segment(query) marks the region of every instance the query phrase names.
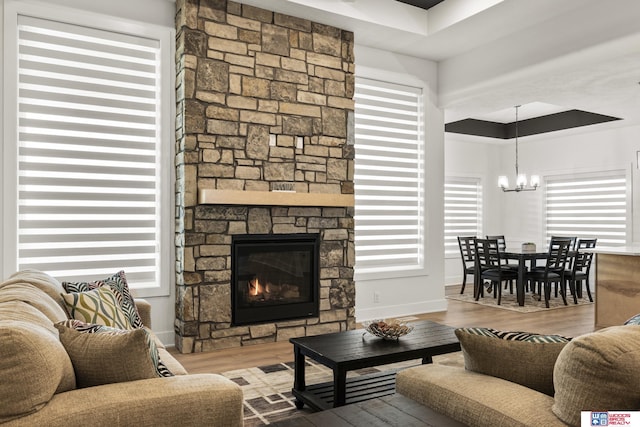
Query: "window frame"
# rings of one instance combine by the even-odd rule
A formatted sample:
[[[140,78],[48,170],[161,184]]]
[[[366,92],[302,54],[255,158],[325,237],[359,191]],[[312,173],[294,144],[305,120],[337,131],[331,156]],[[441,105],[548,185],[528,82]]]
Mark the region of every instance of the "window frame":
[[[425,257],[427,236],[426,219],[426,159],[427,151],[426,136],[427,132],[426,125],[426,102],[428,90],[424,82],[409,75],[402,75],[395,73],[379,72],[371,70],[366,67],[361,67],[360,72],[355,78],[371,81],[377,81],[389,85],[402,86],[415,89],[421,92],[418,110],[419,143],[422,154],[421,177],[419,184],[420,225],[418,250],[418,262],[414,265],[408,265],[388,266],[376,268],[359,268],[356,259],[355,268],[355,280],[362,280],[388,279],[402,277],[412,277],[427,274]],[[357,211],[357,189],[356,191],[356,213]],[[354,141],[358,136],[354,135]]]
[[[627,168],[615,168],[617,169],[597,170],[564,174],[560,174],[548,175],[544,177],[543,217],[541,218],[542,224],[542,239],[547,245],[551,235],[576,235],[576,233],[567,233],[549,232],[547,219],[549,182],[565,180],[600,179],[604,179],[611,178],[615,175],[624,175],[625,179],[625,242],[616,246],[623,246],[627,245],[632,241],[633,237],[631,226],[633,220],[632,201],[632,188],[631,171]],[[609,246],[601,241],[601,239],[595,236],[598,240],[598,246]],[[580,234],[576,236],[580,239]],[[583,236],[589,238],[593,236]]]
[[[175,29],[76,9],[27,1],[4,0],[3,43],[4,49],[3,62],[3,122],[1,174],[3,178],[0,238],[2,238],[0,272],[5,278],[18,269],[18,210],[17,206],[18,194],[18,146],[17,142],[18,122],[18,91],[17,87],[18,71],[18,16],[22,15],[76,25],[85,26],[90,22],[92,28],[157,40],[160,45],[159,84],[159,108],[158,133],[160,141],[158,149],[156,166],[161,180],[158,186],[158,231],[159,259],[157,276],[159,283],[151,287],[136,287],[135,283],[129,284],[137,297],[167,296],[171,294],[171,286],[175,272],[175,254],[173,239],[175,226],[174,215],[175,193],[174,189],[175,171],[173,167],[175,122],[175,94],[173,90],[175,75],[175,67],[173,56],[175,49]],[[99,279],[96,277],[87,277],[87,279]]]

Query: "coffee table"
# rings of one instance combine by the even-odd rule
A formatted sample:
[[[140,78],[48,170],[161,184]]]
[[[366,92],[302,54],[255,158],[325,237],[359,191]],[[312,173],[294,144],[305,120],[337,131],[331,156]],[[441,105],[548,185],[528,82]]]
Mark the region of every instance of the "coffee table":
[[[322,335],[289,339],[294,347],[294,385],[292,393],[296,399],[296,407],[301,408],[306,404],[317,411],[384,396],[395,393],[395,371],[392,370],[346,379],[348,371],[422,358],[422,363],[432,363],[432,356],[460,351],[460,344],[454,333],[455,328],[429,321],[410,322],[415,327],[411,333],[397,340],[383,340],[372,335],[361,329]],[[332,369],[333,373],[333,382],[318,384],[307,386],[305,382],[305,356],[310,358]]]

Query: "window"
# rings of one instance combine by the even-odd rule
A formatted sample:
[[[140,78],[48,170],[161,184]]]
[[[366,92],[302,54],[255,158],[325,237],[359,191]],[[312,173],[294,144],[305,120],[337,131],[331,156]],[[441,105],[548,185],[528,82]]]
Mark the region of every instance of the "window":
[[[358,272],[371,272],[385,270],[395,270],[423,267],[423,191],[423,164],[422,89],[361,78],[357,78],[355,85],[355,230],[356,268]]]
[[[460,255],[457,238],[459,236],[482,236],[482,187],[479,178],[474,178],[449,177],[445,179],[444,198],[444,229],[445,257],[456,257]]]
[[[6,100],[5,109],[17,110],[17,129],[13,138],[5,138],[4,144],[17,144],[14,157],[5,159],[5,169],[16,171],[15,192],[4,190],[4,204],[14,206],[16,230],[5,230],[5,234],[15,233],[15,269],[37,268],[63,280],[79,280],[108,276],[121,269],[125,270],[130,285],[142,296],[168,294],[171,246],[171,160],[170,129],[162,124],[169,122],[170,94],[160,87],[173,87],[169,73],[171,32],[166,29],[149,29],[148,34],[134,35],[96,28],[101,24],[106,28],[114,28],[109,22],[87,20],[78,25],[17,12],[14,33],[5,35],[16,39],[15,98]],[[89,21],[95,28],[86,27]]]
[[[580,238],[598,238],[598,246],[617,246],[627,244],[627,223],[628,213],[627,190],[627,181],[625,171],[614,171],[606,173],[575,176],[564,176],[549,178],[545,182],[546,196],[546,237],[548,241],[552,235],[565,236],[576,236]]]

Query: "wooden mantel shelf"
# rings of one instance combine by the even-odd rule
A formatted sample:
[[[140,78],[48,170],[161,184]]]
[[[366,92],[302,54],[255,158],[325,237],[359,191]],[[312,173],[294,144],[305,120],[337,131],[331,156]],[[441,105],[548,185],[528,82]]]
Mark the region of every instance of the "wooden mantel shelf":
[[[198,193],[198,200],[200,204],[243,205],[272,206],[308,206],[331,207],[351,207],[355,205],[354,194],[330,194],[308,193],[252,191],[223,190],[209,189],[200,189]]]

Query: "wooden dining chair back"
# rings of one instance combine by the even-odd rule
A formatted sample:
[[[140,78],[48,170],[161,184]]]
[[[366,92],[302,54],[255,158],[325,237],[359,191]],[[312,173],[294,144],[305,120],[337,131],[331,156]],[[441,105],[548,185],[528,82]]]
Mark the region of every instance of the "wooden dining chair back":
[[[545,268],[551,271],[564,271],[572,242],[570,238],[555,237],[551,241],[549,247],[549,251]]]
[[[551,236],[550,241],[550,242],[556,240],[560,239],[563,240],[569,239],[570,240],[570,244],[569,251],[574,251],[576,248],[577,236]]]
[[[562,287],[564,281],[565,269],[571,241],[569,238],[555,238],[550,241],[546,262],[544,269],[532,269],[527,275],[527,279],[539,286],[538,299],[540,300],[544,291],[545,305],[549,309],[549,302],[551,294],[551,286],[554,282],[557,287]],[[567,305],[565,293],[561,291],[561,294],[564,304]]]
[[[585,251],[585,249],[591,249],[596,247],[597,239],[580,239],[577,243],[574,257],[573,264],[569,270],[565,271],[565,280],[569,285],[570,292],[573,295],[574,301],[577,305],[577,298],[582,296],[582,282],[584,281],[588,297],[591,303],[593,300],[590,290],[589,276],[594,254],[590,251]],[[578,282],[581,286],[578,288]]]
[[[486,239],[493,240],[497,240],[498,246],[501,252],[504,252],[506,249],[506,240],[504,235],[498,235],[492,236],[488,235],[487,234]]]
[[[500,268],[500,250],[499,245],[496,239],[475,239],[475,247],[476,261],[480,268],[480,272],[487,269]]]
[[[466,286],[467,275],[475,275],[475,242],[476,236],[457,236],[460,251],[463,268],[463,279],[460,294],[463,294]]]
[[[567,263],[565,267],[566,269],[570,270],[573,265],[576,246],[577,236],[551,236],[550,241],[552,242],[559,239],[569,239],[570,241],[569,254],[567,259]],[[557,288],[556,291],[556,298],[557,296]]]
[[[518,272],[511,269],[505,268],[502,262],[501,250],[497,239],[475,239],[475,246],[477,270],[479,276],[479,280],[475,280],[474,294],[477,301],[483,294],[484,290],[482,283],[486,279],[491,282],[494,296],[497,300],[497,305],[501,304],[502,287],[501,282],[517,279]]]

